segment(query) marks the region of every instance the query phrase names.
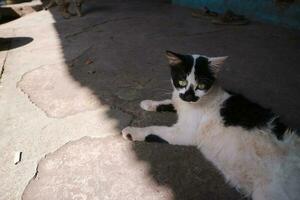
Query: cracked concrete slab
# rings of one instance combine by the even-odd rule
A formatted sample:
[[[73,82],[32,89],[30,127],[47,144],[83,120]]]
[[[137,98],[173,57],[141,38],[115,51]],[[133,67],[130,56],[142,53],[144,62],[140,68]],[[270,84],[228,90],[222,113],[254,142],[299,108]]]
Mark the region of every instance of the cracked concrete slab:
[[[98,99],[89,88],[82,86],[71,77],[64,63],[57,63],[57,64],[40,67],[32,71],[25,73],[22,78],[18,84],[22,91],[27,94],[30,100],[37,106],[41,109],[50,117],[60,118],[86,111],[94,110],[101,107],[101,103]]]
[[[233,200],[239,198],[239,194],[229,187],[223,180],[220,174],[201,155],[195,148],[174,146],[157,144],[149,144],[137,143],[132,146],[130,142],[125,142],[119,137],[108,137],[104,139],[99,139],[84,137],[82,139],[68,143],[56,151],[47,155],[40,161],[35,175],[29,183],[24,192],[22,198],[24,200],[45,200],[54,199],[58,200],[77,199],[102,200],[130,200],[134,199],[157,200],[170,200],[174,199],[173,191],[167,186],[170,182],[177,182],[178,186],[180,185],[180,199],[199,199],[222,200]],[[156,163],[154,167],[144,160],[161,160],[163,159],[164,163]],[[152,179],[151,174],[154,172],[156,176],[156,180]],[[159,149],[159,152],[153,152],[153,148]],[[174,150],[177,154],[173,154]]]
[[[1,51],[0,49],[0,80],[4,71],[4,67],[6,60],[8,52],[5,50],[6,51]],[[6,43],[4,44],[0,44],[1,47],[6,48],[8,48],[10,45],[10,43]],[[1,37],[0,39],[0,43],[1,43]]]

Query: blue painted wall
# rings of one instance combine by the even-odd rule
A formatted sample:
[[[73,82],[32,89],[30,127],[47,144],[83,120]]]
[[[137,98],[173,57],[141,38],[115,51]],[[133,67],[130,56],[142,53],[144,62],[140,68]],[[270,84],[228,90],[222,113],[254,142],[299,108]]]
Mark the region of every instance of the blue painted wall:
[[[300,0],[296,0],[292,3],[287,3],[283,4],[276,3],[276,0],[172,0],[174,4],[198,8],[206,6],[211,10],[219,12],[223,12],[229,9],[238,14],[242,14],[246,16],[251,19],[254,19],[260,21],[269,22],[275,24],[293,28],[300,29]]]

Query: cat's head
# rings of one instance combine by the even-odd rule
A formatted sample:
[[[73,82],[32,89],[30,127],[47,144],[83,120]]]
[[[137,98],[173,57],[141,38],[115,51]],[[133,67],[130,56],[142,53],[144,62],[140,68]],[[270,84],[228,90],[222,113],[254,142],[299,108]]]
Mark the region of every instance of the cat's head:
[[[227,57],[208,57],[200,55],[184,55],[168,51],[167,50],[166,55],[168,59],[171,70],[172,81],[173,85],[177,91],[181,99],[187,102],[196,102],[200,100],[202,96],[206,95],[215,83],[218,73],[220,69]]]

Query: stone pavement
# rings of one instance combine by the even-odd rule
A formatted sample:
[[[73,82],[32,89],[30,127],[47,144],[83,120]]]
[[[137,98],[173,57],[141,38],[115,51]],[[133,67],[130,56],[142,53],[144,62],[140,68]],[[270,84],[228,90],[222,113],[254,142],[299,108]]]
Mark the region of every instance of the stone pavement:
[[[228,187],[208,161],[205,161],[195,148],[182,148],[178,146],[174,146],[157,144],[148,144],[124,142],[123,138],[114,136],[103,139],[89,138],[86,137],[76,141],[68,143],[55,152],[49,155],[40,162],[37,169],[38,173],[26,188],[23,195],[23,200],[74,199],[115,200],[124,199],[129,200],[134,199],[138,200],[143,199],[147,200],[166,199],[208,199],[212,200],[227,199],[241,199],[239,195]]]
[[[4,68],[0,88],[0,153],[0,200],[20,199],[24,191],[23,199],[173,199],[177,200],[194,199],[239,199],[244,198],[224,183],[223,179],[213,167],[194,148],[155,144],[131,143],[122,140],[119,135],[121,129],[129,124],[140,126],[156,124],[171,125],[177,118],[171,113],[146,113],[139,108],[139,102],[144,99],[164,99],[170,96],[169,72],[164,56],[165,49],[181,52],[195,52],[213,56],[231,56],[221,75],[221,82],[225,87],[245,94],[249,97],[282,113],[292,126],[298,126],[299,90],[300,75],[297,62],[300,51],[300,41],[299,32],[257,23],[238,27],[213,25],[206,20],[192,18],[190,9],[174,6],[163,0],[123,0],[90,0],[85,3],[83,9],[85,17],[65,20],[57,13],[57,7],[47,11],[37,12],[0,26],[0,37],[10,38],[11,45],[8,51],[1,51],[0,58]],[[22,161],[18,165],[13,164],[14,152],[23,151]],[[37,169],[37,163],[42,159]]]

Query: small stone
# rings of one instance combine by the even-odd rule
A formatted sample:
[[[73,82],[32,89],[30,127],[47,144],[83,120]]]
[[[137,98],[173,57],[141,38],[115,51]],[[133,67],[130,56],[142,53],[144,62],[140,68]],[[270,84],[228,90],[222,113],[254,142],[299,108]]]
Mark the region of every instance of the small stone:
[[[14,158],[14,164],[16,165],[20,163],[22,159],[22,152],[18,151],[16,153],[15,151]]]
[[[93,63],[94,62],[90,59],[87,59],[85,62],[86,65],[89,65]]]
[[[97,72],[94,70],[90,70],[89,69],[88,74],[95,74]]]

